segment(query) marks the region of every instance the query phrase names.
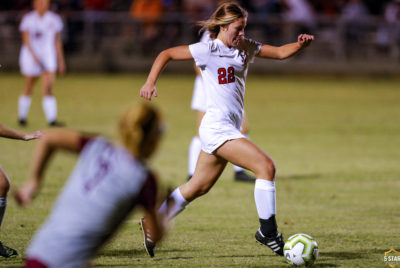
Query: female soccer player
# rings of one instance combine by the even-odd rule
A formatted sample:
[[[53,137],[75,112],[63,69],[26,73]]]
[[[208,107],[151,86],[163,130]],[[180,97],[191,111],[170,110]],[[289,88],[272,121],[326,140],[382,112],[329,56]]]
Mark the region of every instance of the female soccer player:
[[[185,60],[194,59],[196,65],[200,68],[205,86],[207,101],[207,111],[201,122],[199,132],[202,148],[193,177],[186,183],[174,190],[169,198],[173,200],[174,207],[168,212],[168,217],[172,218],[184,209],[188,203],[198,197],[207,193],[217,180],[228,162],[250,170],[256,175],[256,179],[254,193],[257,210],[260,221],[260,226],[255,235],[256,240],[269,247],[277,254],[283,255],[283,236],[278,232],[275,217],[276,212],[275,195],[275,165],[271,158],[263,151],[240,133],[240,124],[242,120],[246,77],[249,63],[253,61],[254,57],[277,59],[285,59],[293,55],[310,44],[314,38],[311,34],[300,34],[296,42],[277,47],[259,43],[244,37],[244,31],[247,19],[247,12],[237,4],[229,2],[220,5],[210,18],[206,21],[201,22],[202,29],[210,32],[211,41],[207,43],[201,42],[186,46],[175,47],[162,51],[155,60],[146,82],[140,90],[140,96],[148,100],[157,95],[155,84],[162,70],[170,60]],[[152,251],[156,244],[149,241],[145,246]],[[165,211],[166,203],[160,207],[160,212]]]
[[[196,65],[195,67],[196,75],[193,92],[192,98],[191,105],[192,110],[196,111],[196,115],[197,129],[199,128],[200,124],[205,113],[207,108],[205,91],[204,86],[203,80],[201,76],[200,70]],[[192,138],[189,148],[188,167],[188,180],[193,176],[197,162],[198,157],[201,151],[201,142],[198,133],[195,134],[197,135]],[[233,164],[234,174],[234,180],[237,181],[249,182],[253,183],[255,182],[255,178],[247,174],[242,167],[237,166]],[[248,139],[248,126],[247,119],[244,115],[241,125],[241,131]],[[200,42],[206,42],[210,41],[210,35],[208,31],[205,31],[201,37]]]
[[[50,215],[46,222],[35,236],[27,251],[27,258],[25,267],[89,267],[89,261],[96,252],[115,231],[136,205],[142,205],[146,213],[146,227],[154,241],[159,241],[163,235],[164,231],[161,218],[156,215],[156,204],[157,184],[155,178],[146,165],[146,160],[152,156],[158,144],[162,130],[160,116],[156,109],[147,103],[126,110],[119,123],[118,130],[123,146],[114,145],[100,137],[88,138],[77,132],[70,130],[62,129],[46,132],[38,143],[33,156],[29,179],[20,189],[15,192],[15,198],[20,205],[26,205],[30,203],[42,184],[44,172],[50,158],[55,151],[60,149],[80,154],[78,162]]]
[[[20,126],[24,126],[28,123],[26,119],[30,108],[32,91],[37,77],[41,75],[44,96],[42,103],[43,108],[47,121],[50,126],[58,126],[63,125],[55,119],[57,119],[57,103],[52,91],[53,84],[55,79],[55,72],[58,71],[62,75],[65,71],[65,63],[62,43],[60,33],[63,27],[62,19],[59,15],[53,12],[49,11],[50,0],[34,0],[33,4],[34,10],[24,15],[19,28],[22,34],[22,46],[19,61],[21,72],[25,77],[25,87],[18,101],[18,118]]]
[[[6,209],[7,203],[7,195],[9,191],[10,187],[10,179],[0,165],[0,228],[1,226]],[[1,123],[0,124],[0,137],[2,137],[27,141],[33,139],[39,138],[42,134],[42,132],[38,131],[31,133],[23,133],[16,130],[10,128]],[[11,248],[6,246],[0,241],[0,256],[7,258],[18,255],[17,251]]]

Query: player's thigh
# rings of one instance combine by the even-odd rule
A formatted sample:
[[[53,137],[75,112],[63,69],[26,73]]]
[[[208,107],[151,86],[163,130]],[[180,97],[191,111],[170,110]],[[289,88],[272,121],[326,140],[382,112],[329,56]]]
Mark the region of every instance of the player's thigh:
[[[244,138],[229,140],[219,147],[214,153],[219,156],[236,165],[252,171],[259,178],[273,178],[275,170],[273,160],[261,149],[249,140]]]
[[[198,159],[195,171],[191,179],[185,184],[180,187],[181,192],[184,197],[187,201],[191,201],[197,197],[204,194],[208,192],[218,179],[223,171],[227,163],[228,162],[224,159],[215,155],[205,153],[204,151],[201,151]]]
[[[247,135],[249,130],[247,118],[248,117],[244,116],[243,117],[241,125],[241,129],[240,129],[242,134]]]

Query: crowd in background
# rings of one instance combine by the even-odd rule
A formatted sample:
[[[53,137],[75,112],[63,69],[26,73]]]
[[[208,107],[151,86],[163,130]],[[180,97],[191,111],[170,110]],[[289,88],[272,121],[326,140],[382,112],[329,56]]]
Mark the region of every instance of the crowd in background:
[[[297,26],[292,35],[296,36],[300,31],[318,35],[318,29],[321,18],[345,23],[342,39],[349,43],[356,51],[361,39],[370,38],[368,26],[372,18],[379,19],[379,29],[374,31],[374,43],[383,48],[393,46],[394,42],[400,45],[400,0],[308,0],[243,0],[238,1],[251,15],[250,20],[261,22],[266,25],[263,35],[267,38],[261,41],[274,45],[289,41],[282,38],[282,24]],[[95,18],[94,21],[102,22],[106,15],[102,17],[101,13],[125,12],[130,19],[139,22],[140,28],[135,34],[131,32],[124,35],[129,36],[136,35],[141,44],[140,53],[145,54],[150,54],[159,49],[153,47],[155,43],[160,43],[166,47],[174,45],[173,41],[182,36],[182,32],[188,23],[208,18],[220,1],[216,0],[82,0],[52,0],[51,9],[60,14],[64,18],[66,26],[63,38],[65,47],[67,53],[72,52],[78,48],[81,49],[82,45],[76,45],[76,35],[84,33],[85,27],[81,21],[71,19],[73,14],[84,14],[85,18]],[[16,11],[22,14],[31,8],[31,0],[16,0],[14,1],[0,1],[0,11]],[[98,22],[89,35],[97,35],[96,39],[101,39],[106,34]],[[95,40],[91,50],[95,50],[101,42]],[[192,42],[196,40],[197,29],[193,29]],[[114,31],[125,31],[116,27]]]
[[[349,13],[354,14],[357,12],[361,12],[373,15],[384,15],[387,9],[393,9],[392,4],[400,2],[396,0],[332,0],[328,1],[322,0],[240,0],[239,3],[251,13],[256,14],[270,14],[294,17],[299,16],[308,12],[330,16],[350,15]],[[134,5],[143,5],[150,10],[161,13],[176,12],[183,12],[199,16],[208,16],[221,1],[215,0],[205,0],[201,1],[193,0],[52,0],[52,9],[61,13],[69,11],[124,11],[131,10]],[[16,0],[12,1],[0,1],[0,10],[27,10],[31,8],[31,0]]]

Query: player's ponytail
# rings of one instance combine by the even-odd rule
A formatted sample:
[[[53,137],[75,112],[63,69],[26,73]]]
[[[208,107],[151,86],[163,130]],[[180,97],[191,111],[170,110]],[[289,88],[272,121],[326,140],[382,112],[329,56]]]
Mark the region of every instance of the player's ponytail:
[[[212,39],[216,38],[220,30],[220,27],[228,25],[240,18],[247,18],[248,14],[246,10],[243,9],[240,5],[235,2],[228,2],[221,4],[211,16],[208,20],[197,22],[201,27],[200,32],[208,30]]]
[[[132,153],[136,157],[140,159],[146,159],[152,154],[156,147],[161,133],[161,118],[159,113],[156,108],[148,103],[142,103],[128,109],[121,117],[119,122],[118,131],[122,142],[126,149]]]

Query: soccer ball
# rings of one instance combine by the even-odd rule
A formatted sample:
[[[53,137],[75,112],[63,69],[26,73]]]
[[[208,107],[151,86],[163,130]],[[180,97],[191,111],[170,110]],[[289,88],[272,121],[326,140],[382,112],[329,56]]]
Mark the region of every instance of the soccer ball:
[[[291,236],[287,241],[284,246],[284,255],[288,263],[295,266],[301,266],[303,265],[308,266],[312,266],[314,262],[317,258],[319,253],[318,245],[316,241],[310,236],[306,234],[300,234],[296,234]]]

